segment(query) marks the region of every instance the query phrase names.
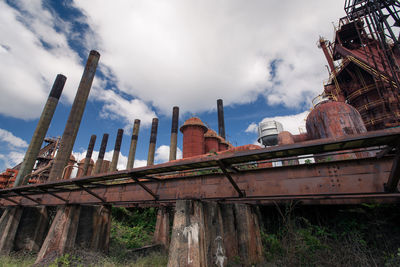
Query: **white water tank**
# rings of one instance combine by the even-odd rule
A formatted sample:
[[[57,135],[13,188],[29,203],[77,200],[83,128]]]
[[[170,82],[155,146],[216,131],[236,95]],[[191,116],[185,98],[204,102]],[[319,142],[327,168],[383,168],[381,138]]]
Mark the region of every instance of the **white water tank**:
[[[264,145],[265,146],[273,146],[278,144],[278,134],[283,131],[283,127],[281,123],[274,121],[265,121],[267,122],[262,122],[259,124],[258,131],[258,142]]]

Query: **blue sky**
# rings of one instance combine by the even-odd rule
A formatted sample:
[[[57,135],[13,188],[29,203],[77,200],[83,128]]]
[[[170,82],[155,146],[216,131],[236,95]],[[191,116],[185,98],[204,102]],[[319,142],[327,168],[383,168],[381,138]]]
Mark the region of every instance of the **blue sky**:
[[[74,148],[75,155],[80,159],[84,156],[91,134],[98,135],[95,150],[99,149],[102,133],[110,133],[106,156],[111,157],[118,127],[125,129],[121,151],[120,170],[126,163],[133,121],[138,118],[142,121],[139,135],[136,166],[143,165],[147,157],[151,119],[156,116],[159,120],[156,163],[168,159],[172,106],[180,106],[180,125],[193,114],[197,116],[217,131],[216,99],[223,98],[226,130],[229,141],[235,145],[254,143],[257,138],[255,125],[264,119],[276,119],[283,123],[285,129],[295,133],[303,123],[311,104],[311,100],[322,91],[322,81],[327,78],[326,63],[322,52],[316,44],[320,35],[331,40],[333,33],[332,23],[344,16],[343,1],[333,0],[319,1],[315,0],[299,1],[189,1],[185,0],[147,1],[49,1],[43,0],[21,1],[0,1],[0,138],[0,171],[21,161],[30,140],[52,84],[57,74],[61,73],[68,77],[66,84],[47,136],[61,136],[74,98],[88,53],[93,48],[101,53],[100,62]],[[181,149],[182,138],[181,133],[178,138],[178,145]]]

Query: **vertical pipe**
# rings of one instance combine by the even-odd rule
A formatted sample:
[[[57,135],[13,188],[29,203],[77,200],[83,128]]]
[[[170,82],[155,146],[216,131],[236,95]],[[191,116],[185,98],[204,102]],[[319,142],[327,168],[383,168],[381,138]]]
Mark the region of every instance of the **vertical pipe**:
[[[88,170],[92,155],[94,147],[96,140],[96,135],[92,135],[90,139],[90,140],[87,151],[83,167],[82,176],[84,176],[88,175]]]
[[[98,158],[96,162],[94,172],[93,174],[99,174],[101,171],[102,164],[103,162],[104,156],[106,149],[109,135],[106,132],[103,136],[99,153]]]
[[[177,152],[177,135],[178,131],[179,113],[179,107],[175,106],[174,108],[173,106],[172,126],[171,127],[171,135],[170,148],[169,161],[176,160]]]
[[[121,145],[123,134],[123,129],[118,129],[113,155],[110,168],[110,172],[116,171],[119,157]]]
[[[137,144],[138,137],[140,125],[140,121],[139,119],[135,119],[132,133],[131,142],[130,146],[128,159],[127,166],[126,168],[129,169],[133,168],[134,164],[136,148]]]
[[[225,133],[224,116],[223,106],[223,102],[222,99],[218,99],[217,101],[218,119],[218,128],[219,132],[218,132],[221,137],[225,139],[226,138]]]
[[[62,173],[65,166],[66,166],[72,151],[79,128],[89,94],[96,70],[100,56],[100,54],[96,51],[92,50],[88,58],[76,95],[68,118],[60,144],[60,146],[57,154],[52,168],[50,172],[48,180],[51,181],[61,178]]]
[[[25,176],[31,173],[35,163],[42,144],[48,129],[53,116],[60,97],[64,87],[66,81],[66,77],[64,75],[58,74],[56,78],[45,105],[30,143],[25,155],[23,162],[14,183],[14,187],[18,186],[22,184]]]
[[[152,126],[151,131],[149,148],[148,153],[147,166],[153,165],[154,163],[154,159],[156,142],[158,125],[158,118],[153,118],[152,122]]]

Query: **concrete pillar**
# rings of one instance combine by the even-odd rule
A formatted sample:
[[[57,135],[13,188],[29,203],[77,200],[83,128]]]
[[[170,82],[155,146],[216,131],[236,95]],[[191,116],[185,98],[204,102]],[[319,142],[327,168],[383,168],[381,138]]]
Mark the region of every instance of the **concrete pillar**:
[[[55,157],[53,166],[50,172],[48,180],[53,181],[61,178],[62,173],[64,168],[67,164],[72,151],[73,147],[79,128],[86,104],[89,94],[96,70],[100,55],[97,51],[92,50],[87,61],[84,72],[79,85],[76,96],[69,115],[64,131],[56,157]]]
[[[48,257],[56,257],[65,253],[73,248],[75,244],[76,237],[81,207],[78,205],[67,205],[58,208],[55,216],[51,226],[43,244],[39,252],[35,263],[40,263],[44,259]]]
[[[157,136],[158,122],[158,118],[153,118],[152,123],[151,133],[150,138],[149,148],[148,153],[147,166],[150,166],[154,164],[154,160],[156,143]]]
[[[0,240],[0,254],[9,254],[14,248],[14,242],[17,230],[22,216],[23,208],[21,207],[7,207],[0,220],[0,233],[2,233]]]
[[[138,137],[140,125],[140,121],[139,119],[135,119],[132,133],[131,142],[129,152],[128,160],[126,169],[132,169],[134,165],[135,155]]]
[[[157,244],[161,244],[165,247],[163,248],[168,248],[170,240],[169,232],[170,230],[170,215],[166,207],[165,206],[161,206],[158,210],[155,230],[153,238],[153,243]]]
[[[176,204],[173,227],[169,252],[169,257],[168,266],[216,266],[223,267],[232,264],[236,264],[240,259],[240,266],[253,266],[263,262],[262,245],[258,217],[252,206],[244,204],[219,204],[215,202],[206,202],[187,200],[178,200]]]
[[[109,135],[106,132],[103,136],[99,152],[98,158],[96,162],[94,172],[93,174],[97,174],[101,173],[102,169],[102,165],[107,145]]]
[[[113,155],[110,168],[110,172],[112,172],[116,171],[119,157],[122,140],[123,134],[123,129],[118,129],[117,135],[114,148]]]
[[[81,176],[85,176],[92,173],[90,172],[88,172],[89,166],[91,162],[91,159],[94,147],[96,140],[96,135],[92,135],[90,139],[90,140],[87,151],[83,166],[82,174],[80,175],[76,175],[79,177]],[[80,174],[79,171],[77,172]]]
[[[14,247],[16,251],[23,250],[33,252],[38,252],[43,242],[49,227],[49,219],[47,207],[24,207],[22,215],[15,238]]]
[[[218,130],[219,136],[220,136],[224,139],[226,138],[225,133],[224,115],[223,106],[223,101],[222,99],[218,99],[217,102],[218,120]]]
[[[179,107],[175,106],[174,108],[173,106],[172,126],[171,127],[171,135],[170,148],[169,161],[176,160],[177,152],[177,135],[178,131],[179,115]]]
[[[42,144],[48,129],[60,97],[66,81],[66,77],[60,74],[58,74],[49,95],[46,103],[43,110],[35,131],[33,135],[30,143],[25,155],[24,159],[14,183],[14,187],[16,187],[23,184],[25,176],[31,173],[35,163]],[[28,181],[28,179],[24,182]]]
[[[107,253],[109,248],[109,240],[111,224],[111,206],[107,205],[101,206],[82,206],[81,211],[76,239],[76,243],[77,247],[98,251],[102,252]]]

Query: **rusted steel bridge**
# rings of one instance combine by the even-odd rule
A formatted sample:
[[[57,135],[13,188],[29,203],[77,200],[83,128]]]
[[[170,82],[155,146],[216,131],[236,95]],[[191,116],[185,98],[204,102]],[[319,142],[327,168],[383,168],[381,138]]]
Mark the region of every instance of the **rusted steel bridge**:
[[[121,205],[173,205],[178,199],[192,199],[263,204],[290,201],[301,201],[305,204],[352,204],[364,202],[396,202],[400,200],[400,194],[397,189],[400,176],[400,128],[393,128],[347,137],[315,140],[289,145],[284,145],[249,151],[245,151],[180,160],[157,165],[91,176],[12,188],[0,190],[0,205],[5,206],[28,206],[77,204],[94,205],[102,204]],[[272,167],[262,167],[263,163],[288,161],[292,159],[307,158],[311,155],[325,158],[314,163]],[[362,158],[343,160],[331,160],[336,154],[353,153],[365,154]]]

